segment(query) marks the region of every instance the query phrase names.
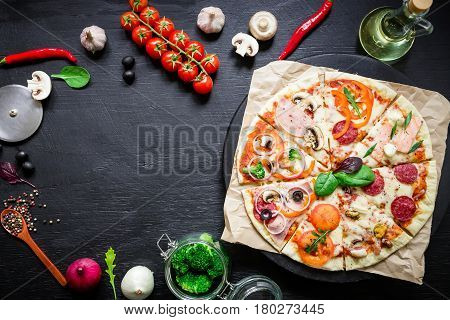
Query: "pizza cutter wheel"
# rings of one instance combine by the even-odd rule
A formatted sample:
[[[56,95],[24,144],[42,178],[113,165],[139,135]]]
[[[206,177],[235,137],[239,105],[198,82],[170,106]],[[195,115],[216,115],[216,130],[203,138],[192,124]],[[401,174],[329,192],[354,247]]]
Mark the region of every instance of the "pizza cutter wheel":
[[[17,142],[25,140],[34,134],[41,124],[43,116],[43,108],[41,102],[37,101],[32,98],[31,90],[26,87],[19,85],[8,85],[0,88],[0,140],[7,142]]]

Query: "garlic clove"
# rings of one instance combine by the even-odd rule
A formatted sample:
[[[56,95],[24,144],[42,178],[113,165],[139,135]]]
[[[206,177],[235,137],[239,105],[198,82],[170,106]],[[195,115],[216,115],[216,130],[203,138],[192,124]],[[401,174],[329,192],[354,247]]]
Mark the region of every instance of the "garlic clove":
[[[97,26],[92,26],[84,28],[80,36],[80,40],[83,47],[90,52],[94,54],[95,52],[103,50],[105,46],[107,41],[107,37],[104,29]]]
[[[145,299],[153,292],[154,286],[154,279],[153,272],[145,266],[135,266],[128,271],[123,278],[121,284],[121,290],[125,297],[131,300],[140,300]]]
[[[223,28],[225,21],[225,16],[220,8],[214,7],[205,7],[199,12],[197,20],[197,26],[204,32],[208,34],[211,33],[220,33]]]

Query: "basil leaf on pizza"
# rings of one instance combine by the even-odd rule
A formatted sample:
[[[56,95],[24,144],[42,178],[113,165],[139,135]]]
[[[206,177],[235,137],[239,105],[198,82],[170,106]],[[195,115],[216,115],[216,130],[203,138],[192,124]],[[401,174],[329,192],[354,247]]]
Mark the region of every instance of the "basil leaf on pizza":
[[[320,173],[315,183],[314,187],[314,191],[316,195],[321,196],[326,196],[332,194],[339,184],[338,180],[336,178],[331,171],[327,173]]]
[[[365,165],[363,165],[358,171],[354,173],[348,174],[344,172],[337,172],[334,177],[338,180],[339,184],[343,186],[356,187],[361,187],[366,186],[372,183],[375,179],[375,175],[371,168]]]
[[[404,126],[403,124],[404,129],[406,129],[411,121],[412,117],[412,111],[410,111],[407,116],[404,122]]]

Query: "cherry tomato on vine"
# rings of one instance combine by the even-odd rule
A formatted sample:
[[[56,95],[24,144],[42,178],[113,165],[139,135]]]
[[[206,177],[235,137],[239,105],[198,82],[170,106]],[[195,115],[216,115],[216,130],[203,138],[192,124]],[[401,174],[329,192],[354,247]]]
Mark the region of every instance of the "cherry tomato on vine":
[[[216,73],[220,65],[220,62],[217,55],[215,54],[207,54],[203,59],[201,62],[201,64],[205,70],[208,74],[211,74]]]
[[[129,3],[134,12],[141,12],[148,4],[148,0],[129,0]]]
[[[185,83],[193,81],[199,73],[197,65],[191,62],[184,62],[178,70],[178,77]]]
[[[135,27],[139,26],[139,22],[138,18],[134,12],[129,11],[123,13],[120,18],[120,22],[123,29],[130,31],[134,29]]]
[[[141,25],[133,29],[132,34],[132,39],[139,47],[143,47],[151,37],[152,33],[150,29],[146,26]]]
[[[155,25],[154,26],[155,28],[163,37],[168,38],[175,28],[173,22],[168,18],[166,18],[165,16],[155,21]]]
[[[170,72],[174,72],[178,70],[181,66],[182,62],[182,59],[181,54],[171,50],[169,50],[162,55],[161,60],[162,67],[167,71]]]
[[[199,94],[206,94],[210,93],[213,87],[213,82],[210,76],[206,75],[202,73],[194,79],[193,86],[194,91]]]
[[[185,50],[188,56],[198,61],[200,61],[203,59],[205,51],[203,46],[200,42],[196,41],[189,41],[186,45]]]
[[[153,7],[150,6],[143,9],[140,14],[140,19],[152,26],[154,26],[156,20],[158,20],[160,16],[158,10]]]
[[[182,50],[184,50],[186,45],[190,40],[190,39],[187,33],[186,33],[182,30],[175,30],[170,34],[169,39],[170,42],[175,44],[176,45]],[[178,49],[174,47],[171,46],[174,51],[178,51]]]
[[[155,37],[148,40],[146,46],[146,51],[149,56],[154,59],[160,59],[162,56],[167,50],[167,45],[163,39]]]

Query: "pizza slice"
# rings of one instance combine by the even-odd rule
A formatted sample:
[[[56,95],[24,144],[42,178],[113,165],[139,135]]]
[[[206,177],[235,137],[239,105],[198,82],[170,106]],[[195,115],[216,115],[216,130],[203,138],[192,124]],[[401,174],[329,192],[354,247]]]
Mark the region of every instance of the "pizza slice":
[[[305,179],[293,182],[277,183],[268,185],[243,189],[242,193],[247,214],[253,225],[263,238],[271,244],[277,251],[281,251],[301,222],[305,219],[304,212],[316,200],[312,187],[311,179]]]
[[[374,169],[375,175],[375,179],[373,183],[363,188],[352,188],[352,192],[356,195],[365,197],[369,203],[374,205],[385,212],[388,215],[400,226],[406,230],[412,235],[416,235],[433,213],[437,189],[437,174],[435,161],[428,161],[420,163],[411,163],[403,164],[393,167],[383,167]]]
[[[327,119],[324,130],[325,140],[329,140],[330,150],[333,156],[333,163],[339,163],[351,155],[357,143],[364,138],[396,97],[396,92],[384,84],[375,80],[341,72],[327,72],[325,75],[325,87],[321,92],[323,96],[327,111]]]
[[[237,159],[238,163],[238,180],[240,184],[285,181],[289,181],[301,179],[311,176],[315,176],[322,172],[328,170],[323,165],[308,154],[297,144],[284,135],[260,118],[256,118],[248,133],[241,144]]]
[[[307,209],[305,217],[300,224],[282,251],[282,253],[297,261],[305,264],[311,267],[333,271],[344,270],[343,245],[343,231],[341,221],[341,213],[338,204],[339,201],[335,194],[316,201]]]
[[[370,130],[368,134],[355,148],[355,154],[364,159],[365,163],[372,167],[387,165],[393,165],[410,162],[421,162],[432,158],[432,146],[429,131],[425,121],[412,103],[403,96],[400,96],[387,110],[378,123]]]

